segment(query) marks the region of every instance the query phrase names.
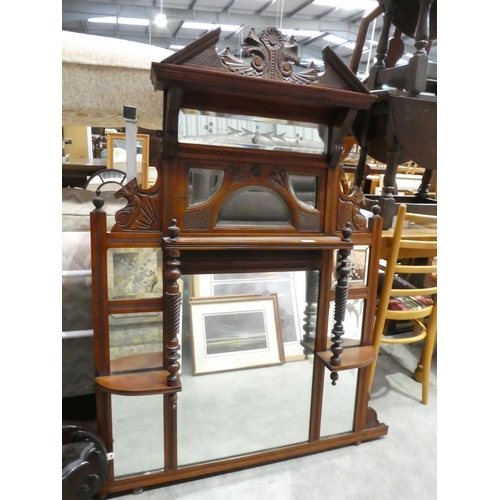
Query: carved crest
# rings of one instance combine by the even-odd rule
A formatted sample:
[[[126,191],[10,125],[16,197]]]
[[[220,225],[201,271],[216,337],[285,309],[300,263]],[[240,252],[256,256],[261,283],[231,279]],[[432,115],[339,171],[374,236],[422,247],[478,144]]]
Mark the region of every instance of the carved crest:
[[[293,36],[287,39],[277,28],[269,28],[263,31],[258,38],[253,28],[252,28],[242,44],[242,56],[245,58],[253,56],[249,64],[236,58],[228,47],[221,55],[221,59],[224,65],[231,71],[241,75],[259,77],[308,85],[318,80],[318,73],[313,63],[303,72],[294,72],[291,62],[298,65],[300,61],[297,44]]]
[[[134,178],[117,192],[115,196],[118,198],[126,198],[128,202],[124,208],[116,212],[115,217],[116,223],[112,231],[129,230],[152,231],[157,231],[161,229],[159,209],[160,197],[160,187],[161,183],[157,183],[158,188],[153,193],[145,193],[141,191],[137,183],[137,179]]]

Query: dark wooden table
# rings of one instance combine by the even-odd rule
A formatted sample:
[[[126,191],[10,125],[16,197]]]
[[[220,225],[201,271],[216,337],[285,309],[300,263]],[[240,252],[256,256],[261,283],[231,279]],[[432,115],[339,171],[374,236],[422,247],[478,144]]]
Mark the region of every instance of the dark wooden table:
[[[98,171],[107,167],[107,160],[105,159],[89,158],[91,159],[73,159],[65,163],[62,163],[62,187],[83,187],[89,176]]]

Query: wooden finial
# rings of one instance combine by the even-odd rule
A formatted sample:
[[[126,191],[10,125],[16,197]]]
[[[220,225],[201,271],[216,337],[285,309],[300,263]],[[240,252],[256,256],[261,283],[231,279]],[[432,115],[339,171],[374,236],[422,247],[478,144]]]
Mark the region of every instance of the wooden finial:
[[[344,241],[351,242],[350,237],[352,234],[353,233],[352,226],[351,222],[346,222],[346,223],[343,229],[342,230],[342,234],[343,236],[342,241]]]
[[[179,235],[180,229],[177,225],[177,220],[172,218],[171,222],[171,226],[169,226],[167,231],[168,231],[169,240],[173,241],[177,241],[179,240],[178,235]]]
[[[102,208],[105,202],[105,200],[100,196],[101,192],[100,189],[98,189],[96,190],[96,194],[97,196],[92,200],[94,207],[95,205],[95,210],[93,211],[104,211]]]

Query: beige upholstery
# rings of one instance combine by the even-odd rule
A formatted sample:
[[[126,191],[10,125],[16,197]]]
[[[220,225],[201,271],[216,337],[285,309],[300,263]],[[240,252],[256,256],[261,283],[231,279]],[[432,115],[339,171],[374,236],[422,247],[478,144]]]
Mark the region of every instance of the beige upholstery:
[[[104,37],[62,31],[62,125],[112,127],[119,128],[124,126],[123,105],[137,107],[137,123],[139,127],[154,130],[162,129],[162,92],[155,92],[150,77],[151,62],[160,62],[173,53],[171,50],[140,43]]]

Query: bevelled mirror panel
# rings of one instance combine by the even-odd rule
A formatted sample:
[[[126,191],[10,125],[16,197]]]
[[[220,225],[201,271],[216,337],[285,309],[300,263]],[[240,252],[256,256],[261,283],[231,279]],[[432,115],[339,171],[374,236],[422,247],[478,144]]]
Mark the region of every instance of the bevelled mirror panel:
[[[312,361],[306,357],[300,344],[305,306],[305,272],[235,273],[188,276],[188,292],[185,296],[183,325],[182,390],[179,394],[178,407],[178,464],[183,466],[266,450],[308,441],[313,367]]]
[[[321,137],[320,129],[317,124],[288,121],[268,118],[226,114],[188,109],[182,109],[179,114],[178,139],[180,143],[193,143],[220,146],[295,152],[314,154],[325,154],[325,144]]]
[[[344,333],[343,337],[344,345],[360,345],[361,343],[364,315],[365,299],[348,299],[343,323]],[[335,323],[335,302],[331,301],[330,304],[329,329],[328,330],[330,334]]]
[[[311,208],[317,208],[317,190],[318,178],[314,176],[296,175],[288,175],[293,193],[298,200]]]
[[[330,377],[331,371],[325,368],[324,379],[320,435],[323,438],[353,431],[357,385],[359,370],[345,370],[338,372],[339,376],[335,386],[332,386]]]
[[[163,395],[139,396],[129,396],[111,395],[113,437],[114,469],[115,479],[161,471],[164,467],[163,410]]]
[[[140,313],[114,314],[109,315],[109,344],[110,370],[111,374],[127,371],[135,371],[157,369],[162,368],[163,336],[163,312],[142,312]]]
[[[161,297],[163,285],[162,278],[162,252],[161,248],[110,248],[107,254],[108,280],[108,296],[109,300],[152,298],[157,297]]]
[[[218,191],[222,183],[224,177],[224,173],[222,170],[214,169],[190,168],[189,171],[189,206],[193,206],[208,201]]]
[[[279,194],[268,188],[256,186],[249,186],[240,189],[230,194],[226,199],[218,212],[216,226],[285,226],[292,227],[292,218],[289,207],[284,200]]]

